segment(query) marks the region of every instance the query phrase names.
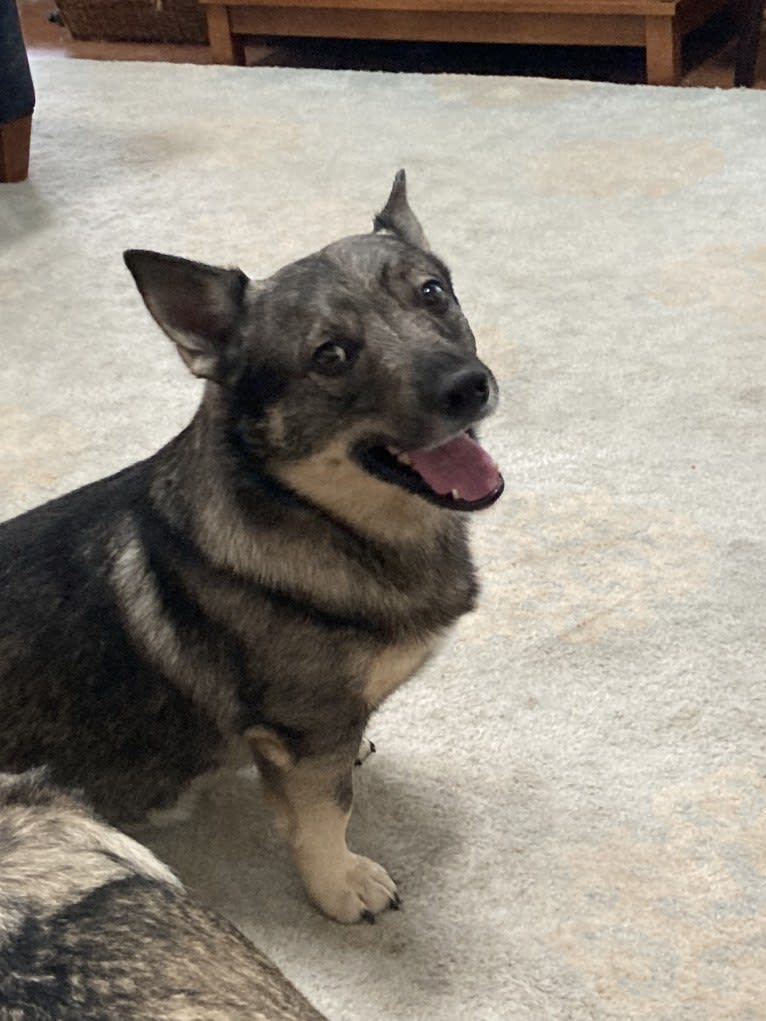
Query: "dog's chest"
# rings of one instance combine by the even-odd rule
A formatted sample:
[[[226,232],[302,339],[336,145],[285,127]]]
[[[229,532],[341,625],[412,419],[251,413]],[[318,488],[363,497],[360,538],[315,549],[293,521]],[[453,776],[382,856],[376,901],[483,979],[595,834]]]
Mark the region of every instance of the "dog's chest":
[[[440,639],[434,636],[430,636],[424,641],[392,646],[372,658],[367,665],[363,682],[363,699],[372,710],[378,706],[416,671],[434,651]]]

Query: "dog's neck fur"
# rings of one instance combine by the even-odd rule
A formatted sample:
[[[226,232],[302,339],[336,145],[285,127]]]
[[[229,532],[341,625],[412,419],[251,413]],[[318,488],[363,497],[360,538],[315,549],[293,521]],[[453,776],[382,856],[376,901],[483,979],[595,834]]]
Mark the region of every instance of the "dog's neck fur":
[[[428,503],[421,498],[400,488],[374,478],[348,457],[347,452],[353,441],[351,437],[339,437],[318,452],[303,460],[274,466],[273,474],[293,492],[328,514],[368,542],[397,546],[416,544],[422,547],[444,531],[446,512]]]
[[[191,427],[195,449],[199,457],[207,454],[208,470],[218,477],[219,485],[228,492],[241,487],[243,477],[250,480],[262,499],[268,494],[282,506],[309,507],[322,513],[329,525],[355,535],[366,545],[378,545],[383,553],[390,548],[402,549],[411,545],[420,549],[455,531],[455,525],[462,533],[462,516],[432,505],[417,495],[373,477],[351,459],[348,452],[365,429],[350,430],[330,440],[319,450],[300,459],[287,461],[262,458],[243,441],[231,422],[227,398],[215,384],[209,384]],[[278,444],[282,424],[279,411],[266,410],[264,427],[269,435],[269,447]]]
[[[474,606],[476,588],[463,515],[428,505],[423,499],[372,478],[345,457],[343,444],[334,444],[307,459],[272,469],[252,459],[243,485],[242,450],[233,448],[220,402],[205,398],[192,424],[158,455],[152,490],[153,501],[169,520],[182,518],[216,567],[274,589],[307,598],[331,612],[345,614],[353,607],[376,616],[382,600],[396,606],[399,621],[390,620],[391,627],[404,626],[407,618],[433,602],[433,588],[452,593],[449,609],[436,625],[440,629]],[[322,527],[324,542],[316,543],[316,527]],[[395,588],[398,598],[387,600],[385,594]]]

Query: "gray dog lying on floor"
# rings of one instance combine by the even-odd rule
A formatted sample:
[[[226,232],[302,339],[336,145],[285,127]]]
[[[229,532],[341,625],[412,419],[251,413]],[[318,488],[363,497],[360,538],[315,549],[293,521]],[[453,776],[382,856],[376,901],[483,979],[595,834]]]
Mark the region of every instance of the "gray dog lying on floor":
[[[81,801],[46,784],[41,769],[18,775],[0,774],[0,1021],[266,1021],[322,1021],[323,1016],[292,986],[279,970],[231,925],[194,902],[170,870],[141,845],[95,818]]]
[[[448,268],[432,252],[407,200],[403,171],[371,233],[343,239],[259,282],[241,273],[150,252],[128,251],[124,257],[149,310],[193,374],[207,381],[201,405],[190,426],[152,457],[0,525],[0,768],[18,771],[47,763],[55,783],[80,788],[109,821],[130,821],[172,804],[194,779],[245,753],[255,759],[311,899],[330,917],[352,923],[398,904],[396,887],[384,868],[347,848],[346,833],[352,802],[352,771],[368,719],[384,699],[419,668],[450,624],[474,606],[477,588],[467,540],[466,513],[493,504],[504,488],[498,468],[476,439],[473,427],[496,407],[497,383],[477,356],[474,337],[455,297]]]

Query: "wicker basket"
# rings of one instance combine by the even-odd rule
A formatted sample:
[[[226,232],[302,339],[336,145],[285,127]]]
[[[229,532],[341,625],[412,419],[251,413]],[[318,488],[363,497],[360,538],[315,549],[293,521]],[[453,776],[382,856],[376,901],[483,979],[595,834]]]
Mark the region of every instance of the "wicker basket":
[[[206,18],[198,0],[57,0],[57,5],[66,26],[75,40],[95,40],[202,44],[207,42]]]

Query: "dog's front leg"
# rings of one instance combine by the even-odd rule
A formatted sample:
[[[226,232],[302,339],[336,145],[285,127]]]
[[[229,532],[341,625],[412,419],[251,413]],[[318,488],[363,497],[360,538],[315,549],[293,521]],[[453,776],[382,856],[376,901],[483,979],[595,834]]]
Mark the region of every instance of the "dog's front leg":
[[[264,781],[266,796],[275,811],[278,825],[285,835],[310,898],[328,916],[340,922],[353,923],[362,920],[373,921],[376,914],[400,903],[394,882],[383,868],[373,861],[350,851],[346,842],[346,833],[353,799],[352,772],[357,750],[352,750],[346,756],[308,757],[295,761],[277,736],[263,728],[253,728],[247,735]]]

